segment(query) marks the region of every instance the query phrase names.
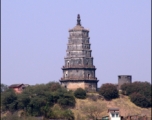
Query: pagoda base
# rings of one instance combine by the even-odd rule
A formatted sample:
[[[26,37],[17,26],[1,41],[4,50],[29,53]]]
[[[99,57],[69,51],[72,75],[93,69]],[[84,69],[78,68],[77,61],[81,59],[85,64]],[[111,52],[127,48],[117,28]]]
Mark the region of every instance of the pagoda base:
[[[67,88],[69,90],[73,90],[73,91],[77,89],[77,88],[81,88],[87,91],[88,92],[96,92],[97,90],[97,84],[98,80],[60,80],[61,84],[61,86]]]

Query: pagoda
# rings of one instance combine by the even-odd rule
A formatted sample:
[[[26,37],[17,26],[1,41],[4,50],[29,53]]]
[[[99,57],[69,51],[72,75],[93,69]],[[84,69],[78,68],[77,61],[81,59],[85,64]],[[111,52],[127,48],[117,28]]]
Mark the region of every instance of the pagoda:
[[[93,64],[93,58],[91,55],[92,50],[90,49],[91,45],[89,41],[90,39],[89,34],[89,30],[84,28],[85,27],[81,26],[81,21],[80,16],[78,13],[77,20],[77,24],[74,28],[69,30],[69,35],[66,53],[66,57],[63,59],[65,60],[65,64],[62,68],[63,72],[63,77],[60,79],[61,85],[69,90],[75,90],[78,88],[82,88],[89,92],[90,91],[96,91],[97,89],[97,83],[98,81],[95,75],[95,71],[96,69],[94,65]]]

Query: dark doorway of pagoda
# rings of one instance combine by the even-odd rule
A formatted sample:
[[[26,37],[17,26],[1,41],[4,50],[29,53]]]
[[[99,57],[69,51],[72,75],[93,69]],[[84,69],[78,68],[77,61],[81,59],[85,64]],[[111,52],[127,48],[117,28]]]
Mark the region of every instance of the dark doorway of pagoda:
[[[90,74],[88,74],[88,80],[90,78]]]
[[[69,66],[69,60],[68,62],[68,68]]]
[[[67,73],[66,76],[67,78]]]

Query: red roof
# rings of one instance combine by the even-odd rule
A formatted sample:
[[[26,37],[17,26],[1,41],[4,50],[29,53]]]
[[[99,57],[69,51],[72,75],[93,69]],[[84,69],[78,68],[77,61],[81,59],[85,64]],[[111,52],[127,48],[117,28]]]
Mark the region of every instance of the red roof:
[[[13,84],[8,87],[10,88],[18,88],[22,86],[24,84]]]

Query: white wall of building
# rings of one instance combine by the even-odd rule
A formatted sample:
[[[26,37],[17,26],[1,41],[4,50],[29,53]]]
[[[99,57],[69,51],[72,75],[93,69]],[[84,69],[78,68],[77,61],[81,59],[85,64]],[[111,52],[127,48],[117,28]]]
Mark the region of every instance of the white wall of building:
[[[120,117],[119,113],[114,112],[110,113],[112,112],[109,112],[109,116],[110,120],[121,120],[121,117]],[[113,115],[112,116],[112,114],[113,114]]]

